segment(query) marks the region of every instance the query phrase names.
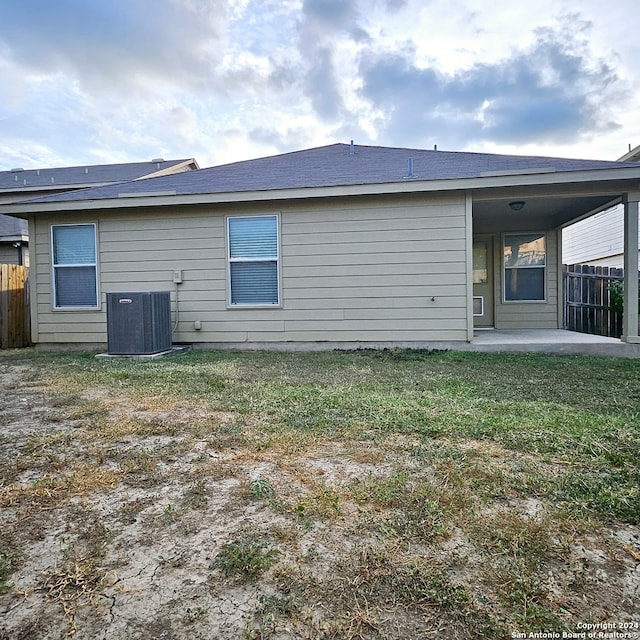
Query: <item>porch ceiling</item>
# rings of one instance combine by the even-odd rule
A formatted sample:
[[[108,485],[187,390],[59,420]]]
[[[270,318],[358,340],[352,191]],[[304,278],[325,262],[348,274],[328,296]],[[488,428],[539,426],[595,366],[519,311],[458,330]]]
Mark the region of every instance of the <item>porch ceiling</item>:
[[[489,232],[551,229],[562,226],[614,205],[620,201],[620,194],[569,196],[533,196],[522,195],[483,200],[473,202],[473,214],[474,230],[478,232]],[[525,201],[524,207],[518,211],[511,210],[509,203],[515,200]]]
[[[473,192],[473,222],[475,232],[498,232],[504,230],[530,230],[549,229],[564,226],[619,203],[624,192],[638,190],[638,184],[630,181],[607,182],[596,182],[579,184],[534,186],[504,189],[490,189]],[[509,207],[509,203],[517,200],[526,202],[520,211],[514,211]]]

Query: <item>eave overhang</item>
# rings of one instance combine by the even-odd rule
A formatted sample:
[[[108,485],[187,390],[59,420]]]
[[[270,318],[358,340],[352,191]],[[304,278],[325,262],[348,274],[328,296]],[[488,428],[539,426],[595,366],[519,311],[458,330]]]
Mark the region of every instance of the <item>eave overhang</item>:
[[[39,213],[45,213],[153,207],[260,202],[356,196],[392,195],[460,191],[470,191],[478,198],[486,190],[519,190],[540,192],[549,187],[552,193],[574,185],[574,190],[589,193],[620,192],[640,189],[640,166],[619,168],[557,172],[546,169],[530,173],[514,172],[467,178],[433,180],[407,179],[398,182],[247,191],[181,194],[169,192],[120,193],[118,197],[50,202],[23,201],[0,206],[0,213],[21,217],[27,217]]]
[[[3,243],[24,242],[28,242],[28,236],[23,234],[16,234],[12,235],[0,235],[0,242]]]

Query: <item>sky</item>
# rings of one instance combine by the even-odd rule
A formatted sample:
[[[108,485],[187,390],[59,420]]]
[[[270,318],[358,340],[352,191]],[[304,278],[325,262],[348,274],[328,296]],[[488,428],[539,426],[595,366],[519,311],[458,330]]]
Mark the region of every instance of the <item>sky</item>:
[[[0,170],[52,167],[194,157],[203,167],[340,142],[417,148],[615,160],[640,142],[640,0],[298,0],[0,0]]]

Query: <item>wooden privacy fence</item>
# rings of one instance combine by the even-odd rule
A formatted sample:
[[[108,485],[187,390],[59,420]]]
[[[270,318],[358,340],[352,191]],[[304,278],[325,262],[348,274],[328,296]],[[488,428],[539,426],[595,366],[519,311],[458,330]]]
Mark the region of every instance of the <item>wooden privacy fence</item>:
[[[30,346],[30,319],[28,281],[28,268],[23,266],[8,264],[0,264],[0,349],[15,348]]]
[[[619,268],[585,265],[563,265],[564,328],[573,331],[619,338],[622,334],[622,311],[610,289],[611,282],[622,281],[624,276],[624,270]]]

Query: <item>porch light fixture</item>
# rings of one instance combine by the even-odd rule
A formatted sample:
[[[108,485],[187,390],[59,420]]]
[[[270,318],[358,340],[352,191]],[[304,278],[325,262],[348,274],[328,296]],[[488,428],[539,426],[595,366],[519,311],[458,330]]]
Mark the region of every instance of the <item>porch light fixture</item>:
[[[525,201],[513,201],[509,203],[509,207],[514,211],[518,211],[522,210],[525,205]]]

